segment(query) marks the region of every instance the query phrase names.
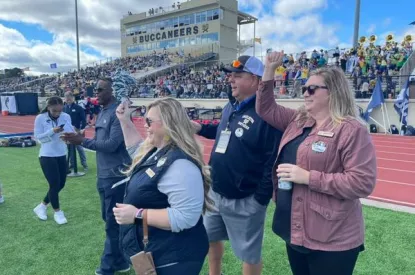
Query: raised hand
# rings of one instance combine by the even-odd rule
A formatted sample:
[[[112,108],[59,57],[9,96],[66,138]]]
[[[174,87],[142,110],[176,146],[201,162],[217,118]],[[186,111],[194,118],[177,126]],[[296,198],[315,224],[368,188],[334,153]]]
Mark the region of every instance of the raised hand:
[[[274,70],[276,69],[283,64],[284,51],[280,52],[272,52],[267,55],[265,62],[265,66],[266,68],[270,68]]]
[[[118,119],[121,121],[130,121],[131,119],[131,113],[135,110],[128,108],[130,107],[130,103],[129,101],[125,101],[121,103],[120,103],[116,110],[116,114]]]

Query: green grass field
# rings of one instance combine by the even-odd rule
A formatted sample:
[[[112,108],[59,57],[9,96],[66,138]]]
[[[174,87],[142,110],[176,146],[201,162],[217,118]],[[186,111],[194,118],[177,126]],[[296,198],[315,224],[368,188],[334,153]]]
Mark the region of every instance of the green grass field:
[[[60,196],[62,209],[65,213],[69,223],[59,227],[53,220],[52,210],[49,210],[49,219],[45,222],[38,220],[32,210],[40,201],[47,191],[47,184],[41,172],[37,156],[39,148],[0,148],[0,179],[4,186],[5,204],[0,205],[0,275],[54,275],[65,274],[72,275],[93,274],[99,263],[104,241],[104,224],[101,219],[99,198],[95,185],[95,156],[92,152],[88,154],[89,171],[87,176],[75,179],[68,179],[67,184]],[[366,250],[359,258],[355,274],[392,275],[415,275],[415,215],[364,207],[367,231]],[[263,275],[291,275],[286,255],[284,243],[271,231],[271,223],[274,206],[269,206],[263,252],[264,264]],[[225,275],[241,274],[241,263],[231,254],[228,244],[223,269]],[[207,274],[206,265],[202,274]]]

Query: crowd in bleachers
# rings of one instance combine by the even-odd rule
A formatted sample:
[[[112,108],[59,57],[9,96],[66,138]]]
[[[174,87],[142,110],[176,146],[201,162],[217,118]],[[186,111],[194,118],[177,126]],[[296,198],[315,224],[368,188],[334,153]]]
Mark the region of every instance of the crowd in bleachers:
[[[399,47],[397,42],[390,42],[383,46],[376,46],[372,44],[368,46],[361,46],[355,49],[346,50],[337,48],[329,52],[321,49],[319,53],[316,49],[310,54],[303,52],[298,55],[296,59],[291,55],[285,55],[285,60],[283,65],[276,70],[276,85],[283,94],[285,93],[292,97],[301,97],[301,85],[305,83],[310,71],[323,66],[330,65],[339,66],[350,76],[357,97],[367,98],[370,97],[379,76],[384,84],[384,91],[385,97],[390,97],[394,95],[399,81],[399,71],[413,51],[412,44],[408,43]]]
[[[150,74],[150,76],[139,79],[137,86],[132,88],[131,97],[153,97],[174,96],[178,98],[227,98],[227,83],[226,74],[219,68],[224,65],[212,61],[196,65],[192,62],[211,59],[211,52],[199,57],[185,56],[182,52],[170,53],[165,50],[161,53],[154,52],[147,56],[121,58],[103,64],[82,68],[79,72],[73,71],[58,76],[38,78],[33,76],[28,82],[27,78],[17,78],[0,81],[0,91],[25,90],[37,91],[41,94],[47,92],[62,96],[65,91],[72,91],[76,95],[92,95],[94,85],[99,78],[108,77],[115,71],[119,69],[135,74],[170,65],[178,58],[182,64],[167,69],[158,74]],[[297,55],[285,54],[283,65],[276,70],[276,90],[290,97],[301,97],[301,87],[305,82],[310,72],[316,68],[329,65],[340,66],[349,76],[356,92],[356,97],[369,97],[379,75],[385,83],[385,96],[395,93],[398,80],[396,76],[412,52],[412,44],[398,46],[398,43],[391,42],[382,47],[373,45],[347,50],[338,48],[329,51],[321,49],[309,53],[303,52]],[[26,86],[21,83],[28,83]]]
[[[76,93],[85,93],[89,85],[93,85],[99,78],[112,76],[110,75],[118,69],[124,70],[132,73],[157,68],[171,64],[171,60],[172,54],[165,52],[159,54],[155,52],[147,56],[127,57],[113,60],[113,61],[102,64],[97,64],[94,66],[89,66],[80,69],[80,71],[70,71],[62,75],[54,76],[46,75],[41,78],[37,77],[31,77],[28,80],[27,77],[15,78],[8,80],[4,80],[0,81],[0,91],[30,90],[42,93],[43,90],[50,91],[62,96],[65,91],[73,91]]]
[[[226,74],[220,70],[220,65],[214,64],[210,66],[204,66],[199,71],[195,70],[195,67],[191,67],[184,65],[166,72],[159,76],[146,78],[140,81],[140,87],[136,96],[139,97],[146,97],[150,96],[157,97],[161,97],[170,95],[174,95],[178,98],[227,98]]]
[[[365,98],[370,96],[375,86],[378,76],[385,83],[385,87],[384,91],[385,97],[391,97],[396,91],[398,81],[399,71],[405,63],[412,52],[412,44],[409,44],[405,47],[398,47],[398,43],[395,42],[389,43],[383,47],[379,46],[371,46],[357,50],[357,51],[353,58],[349,59],[346,70],[350,73],[353,80],[354,87],[357,92],[357,96]]]
[[[2,79],[0,81],[0,92],[5,91],[13,90],[14,88],[20,84],[39,79],[39,77],[33,76],[25,76],[21,77],[14,77]]]

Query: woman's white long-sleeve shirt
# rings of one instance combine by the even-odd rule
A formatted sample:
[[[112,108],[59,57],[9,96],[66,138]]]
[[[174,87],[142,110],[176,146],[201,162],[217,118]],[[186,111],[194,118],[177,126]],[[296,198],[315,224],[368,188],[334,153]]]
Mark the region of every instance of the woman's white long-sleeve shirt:
[[[35,120],[34,131],[34,137],[41,145],[39,153],[39,157],[56,157],[65,156],[67,153],[67,145],[60,138],[61,133],[57,134],[53,132],[53,128],[57,127],[64,124],[64,132],[74,132],[72,125],[70,116],[66,113],[62,113],[57,120],[52,120],[47,112],[38,115]]]

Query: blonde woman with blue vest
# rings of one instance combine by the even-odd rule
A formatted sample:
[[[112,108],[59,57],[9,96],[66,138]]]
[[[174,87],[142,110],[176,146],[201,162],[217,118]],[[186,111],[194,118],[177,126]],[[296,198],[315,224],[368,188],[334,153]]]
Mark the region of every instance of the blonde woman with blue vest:
[[[123,204],[118,204],[114,211],[117,222],[121,225],[121,240],[123,251],[128,258],[143,250],[143,214],[147,217],[149,241],[145,251],[152,253],[156,270],[158,275],[174,275],[178,274],[199,275],[209,248],[208,239],[203,222],[202,215],[206,209],[210,207],[211,201],[207,196],[210,186],[210,172],[203,160],[203,153],[194,136],[194,129],[183,106],[176,100],[171,98],[164,98],[149,104],[145,122],[145,127],[147,131],[147,139],[143,142],[130,118],[127,103],[120,105],[117,110],[117,115],[121,123],[126,145],[133,159],[133,163],[127,172],[131,178],[127,184],[125,196]]]

